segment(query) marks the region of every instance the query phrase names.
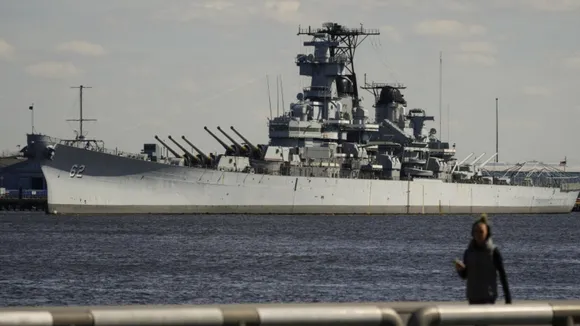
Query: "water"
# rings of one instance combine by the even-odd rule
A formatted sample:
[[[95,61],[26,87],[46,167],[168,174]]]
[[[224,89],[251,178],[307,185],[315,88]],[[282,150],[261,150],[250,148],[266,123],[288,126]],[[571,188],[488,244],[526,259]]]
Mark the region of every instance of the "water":
[[[461,258],[468,241],[473,216],[347,217],[339,216],[191,216],[56,217],[42,214],[9,213],[0,216],[0,305],[72,305],[297,302],[464,300],[464,284],[454,272],[453,258]],[[503,253],[513,299],[580,299],[580,283],[577,279],[580,261],[577,231],[580,227],[580,214],[541,216],[491,216],[493,239]]]

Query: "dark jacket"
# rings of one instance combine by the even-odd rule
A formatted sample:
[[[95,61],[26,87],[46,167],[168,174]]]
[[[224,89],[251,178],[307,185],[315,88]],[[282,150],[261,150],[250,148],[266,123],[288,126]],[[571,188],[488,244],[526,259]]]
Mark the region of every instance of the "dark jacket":
[[[498,274],[503,288],[505,301],[507,303],[511,303],[511,296],[503,264],[503,260],[499,250],[493,243],[492,239],[488,235],[488,238],[483,246],[479,245],[472,239],[464,253],[463,261],[466,268],[459,273],[460,277],[467,280],[466,289],[466,297],[471,302],[495,302],[498,296],[497,278]]]

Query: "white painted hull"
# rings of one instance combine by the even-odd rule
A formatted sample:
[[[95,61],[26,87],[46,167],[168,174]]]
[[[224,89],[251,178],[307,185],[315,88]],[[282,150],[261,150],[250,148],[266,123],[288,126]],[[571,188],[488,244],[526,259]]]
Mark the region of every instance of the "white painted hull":
[[[579,191],[563,192],[556,188],[444,183],[438,180],[396,181],[276,176],[218,171],[205,169],[174,166],[132,159],[65,146],[58,145],[52,160],[43,162],[42,169],[48,185],[48,212],[62,214],[186,213],[291,214],[445,214],[492,213],[566,213],[571,212]],[[86,166],[81,176],[69,176],[73,164]]]

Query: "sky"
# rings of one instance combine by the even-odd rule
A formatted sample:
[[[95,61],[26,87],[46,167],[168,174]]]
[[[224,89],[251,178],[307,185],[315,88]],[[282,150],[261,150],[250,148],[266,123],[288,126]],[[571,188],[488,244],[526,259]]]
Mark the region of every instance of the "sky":
[[[0,150],[11,150],[25,144],[25,134],[31,131],[31,112],[27,107],[34,105],[34,131],[61,138],[73,138],[79,124],[65,120],[79,118],[79,90],[71,87],[90,86],[84,93],[83,107],[85,118],[98,119],[83,126],[87,137],[104,140],[106,147],[139,153],[144,143],[155,143],[154,136],[185,136],[206,152],[223,150],[202,128],[206,125],[218,134],[217,125],[227,130],[233,125],[253,143],[267,143],[267,119],[270,115],[266,77],[269,76],[273,111],[286,109],[309,80],[299,76],[294,59],[298,53],[310,53],[302,44],[308,38],[297,35],[298,27],[317,26],[330,21],[350,26],[380,29],[381,35],[368,37],[358,49],[354,64],[361,84],[365,73],[368,81],[405,83],[408,108],[423,108],[436,119],[428,126],[438,129],[441,121],[440,137],[456,144],[457,157],[495,153],[495,99],[499,98],[499,161],[511,162],[534,160],[550,163],[567,159],[570,164],[580,164],[577,127],[580,120],[580,7],[580,0],[202,0],[115,0],[81,1],[66,0],[34,1],[0,0]],[[440,52],[443,60],[442,116],[439,115],[439,74]],[[372,95],[361,89],[364,107],[374,116]],[[276,76],[281,78],[281,96],[276,96]]]

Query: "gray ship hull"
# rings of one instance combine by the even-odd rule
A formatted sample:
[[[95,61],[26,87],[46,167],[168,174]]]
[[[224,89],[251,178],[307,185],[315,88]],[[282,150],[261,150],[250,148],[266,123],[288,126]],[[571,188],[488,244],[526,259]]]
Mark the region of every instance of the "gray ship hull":
[[[48,201],[49,213],[62,214],[130,214],[150,213],[183,214],[191,213],[248,214],[422,214],[517,213],[567,213],[571,211],[578,196],[578,191],[566,192],[556,188],[450,183],[434,180],[401,181],[298,177],[228,172],[207,169],[176,166],[135,159],[63,145],[56,145],[52,159],[43,161],[42,168],[48,187]]]

